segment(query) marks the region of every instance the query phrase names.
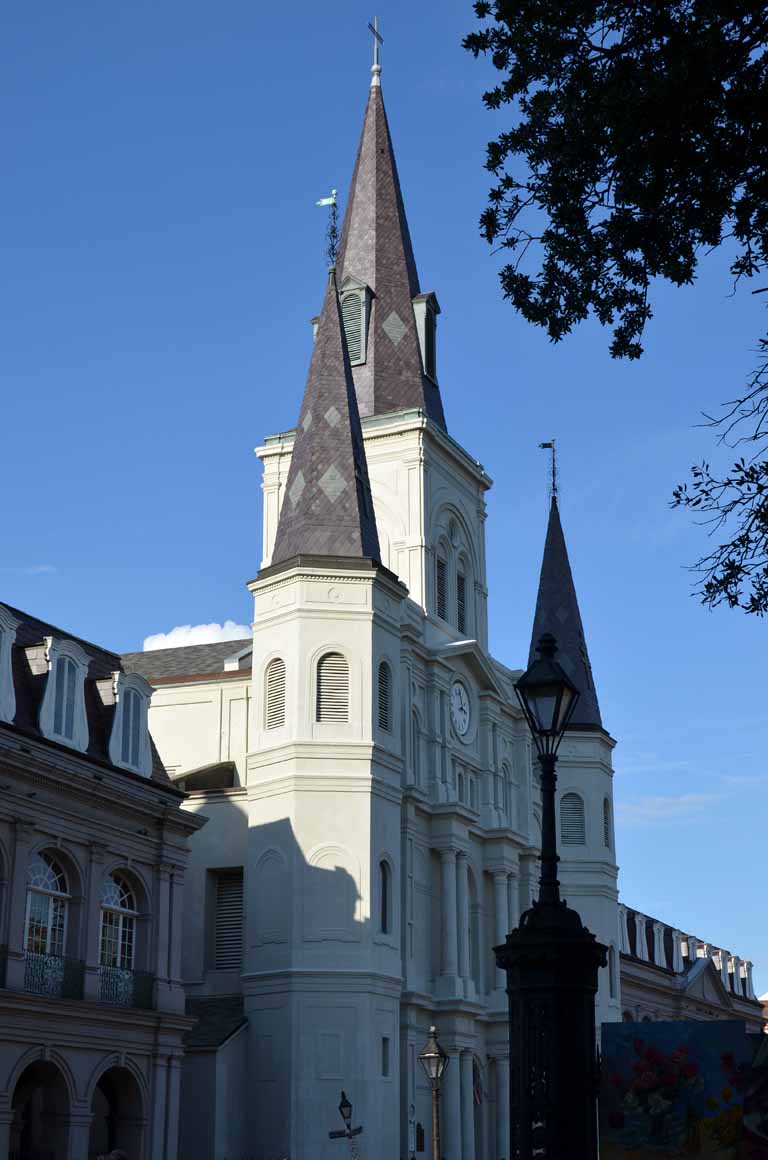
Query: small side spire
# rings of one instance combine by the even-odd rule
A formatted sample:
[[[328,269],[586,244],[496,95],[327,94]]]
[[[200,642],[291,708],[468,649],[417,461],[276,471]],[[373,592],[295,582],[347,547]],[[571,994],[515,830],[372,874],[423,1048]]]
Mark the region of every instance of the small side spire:
[[[529,666],[536,658],[536,646],[542,634],[549,633],[556,638],[558,649],[558,661],[579,690],[580,696],[570,726],[601,729],[602,724],[599,706],[566,545],[558,508],[557,497],[552,494],[529,656]]]
[[[271,561],[273,566],[300,555],[381,559],[357,402],[344,334],[334,268],[331,269],[311,359]]]

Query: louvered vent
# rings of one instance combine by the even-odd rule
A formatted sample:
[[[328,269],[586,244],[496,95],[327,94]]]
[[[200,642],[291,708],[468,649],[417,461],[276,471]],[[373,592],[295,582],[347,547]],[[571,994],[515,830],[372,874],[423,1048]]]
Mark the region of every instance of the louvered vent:
[[[240,969],[242,958],[243,930],[243,869],[218,871],[216,885],[216,907],[214,961],[215,969],[222,970]]]
[[[436,565],[436,592],[437,616],[445,621],[446,618],[446,564],[444,560],[438,558]]]
[[[586,840],[585,829],[585,819],[584,802],[578,794],[568,793],[562,797],[560,808],[561,836],[561,844],[584,845]]]
[[[322,657],[318,664],[317,681],[316,721],[348,722],[349,718],[349,670],[347,661],[340,653],[329,653]]]
[[[611,845],[610,807],[609,800],[604,798],[603,809],[604,845],[609,849]]]
[[[267,729],[279,728],[285,724],[286,667],[282,658],[275,658],[268,666],[266,674],[266,725]]]
[[[464,575],[460,571],[457,575],[457,626],[459,631],[463,633],[466,629],[466,580]]]
[[[425,345],[424,368],[427,375],[435,381],[436,375],[435,342],[436,321],[434,312],[427,308],[425,319]]]
[[[392,702],[391,693],[391,671],[387,662],[383,661],[379,664],[378,677],[378,723],[381,730],[391,731],[392,725],[392,719],[391,706]]]
[[[342,300],[342,317],[349,358],[351,363],[357,363],[363,360],[363,300],[360,294],[351,293],[344,296]]]

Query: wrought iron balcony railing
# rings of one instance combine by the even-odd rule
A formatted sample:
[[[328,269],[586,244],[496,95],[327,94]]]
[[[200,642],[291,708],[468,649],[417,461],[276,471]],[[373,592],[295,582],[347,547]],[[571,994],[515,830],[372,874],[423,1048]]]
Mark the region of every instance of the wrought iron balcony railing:
[[[56,998],[83,999],[84,961],[60,956],[29,952],[25,954],[25,971],[24,988],[27,992]]]
[[[102,1002],[121,1006],[148,1009],[153,1008],[153,993],[154,975],[148,972],[127,970],[115,967],[103,966],[99,967],[101,983],[100,995]]]

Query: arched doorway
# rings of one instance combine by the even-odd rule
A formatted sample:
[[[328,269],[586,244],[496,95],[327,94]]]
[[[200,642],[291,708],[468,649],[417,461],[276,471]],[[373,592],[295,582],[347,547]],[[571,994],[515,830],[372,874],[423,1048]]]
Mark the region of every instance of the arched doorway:
[[[96,1086],[92,1101],[92,1119],[89,1143],[89,1157],[105,1156],[115,1149],[122,1149],[131,1160],[141,1160],[142,1156],[144,1121],[142,1096],[136,1079],[128,1069],[116,1066],[103,1073]]]
[[[27,1066],[17,1081],[12,1100],[13,1119],[10,1134],[10,1157],[14,1160],[66,1160],[68,1148],[69,1097],[66,1082],[56,1065],[49,1061],[39,1060]]]

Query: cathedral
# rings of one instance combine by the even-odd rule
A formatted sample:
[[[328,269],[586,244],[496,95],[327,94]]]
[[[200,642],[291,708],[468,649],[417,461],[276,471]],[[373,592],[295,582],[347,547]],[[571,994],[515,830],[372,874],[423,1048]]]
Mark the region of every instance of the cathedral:
[[[328,1134],[342,1125],[337,1110],[340,1088],[350,1096],[366,1160],[386,1160],[430,1150],[430,1093],[417,1059],[433,1022],[449,1058],[443,1086],[443,1149],[447,1160],[488,1160],[509,1155],[507,996],[492,951],[532,901],[540,842],[540,801],[528,733],[512,688],[525,657],[511,669],[493,656],[488,643],[484,496],[492,480],[448,428],[438,383],[437,296],[419,282],[376,63],[373,73],[335,267],[329,271],[296,429],[267,437],[257,452],[263,463],[263,550],[260,571],[248,586],[254,597],[253,640],[138,654],[123,659],[155,686],[150,726],[165,766],[187,794],[187,808],[208,818],[194,840],[185,889],[184,981],[198,1025],[190,1037],[183,1081],[180,1156],[257,1159],[338,1157],[345,1145]],[[617,867],[614,847],[610,737],[601,717],[556,500],[552,500],[531,642],[548,630],[558,638],[559,658],[581,695],[559,762],[560,875],[564,894],[610,953],[599,984],[598,1021],[620,1019]]]

